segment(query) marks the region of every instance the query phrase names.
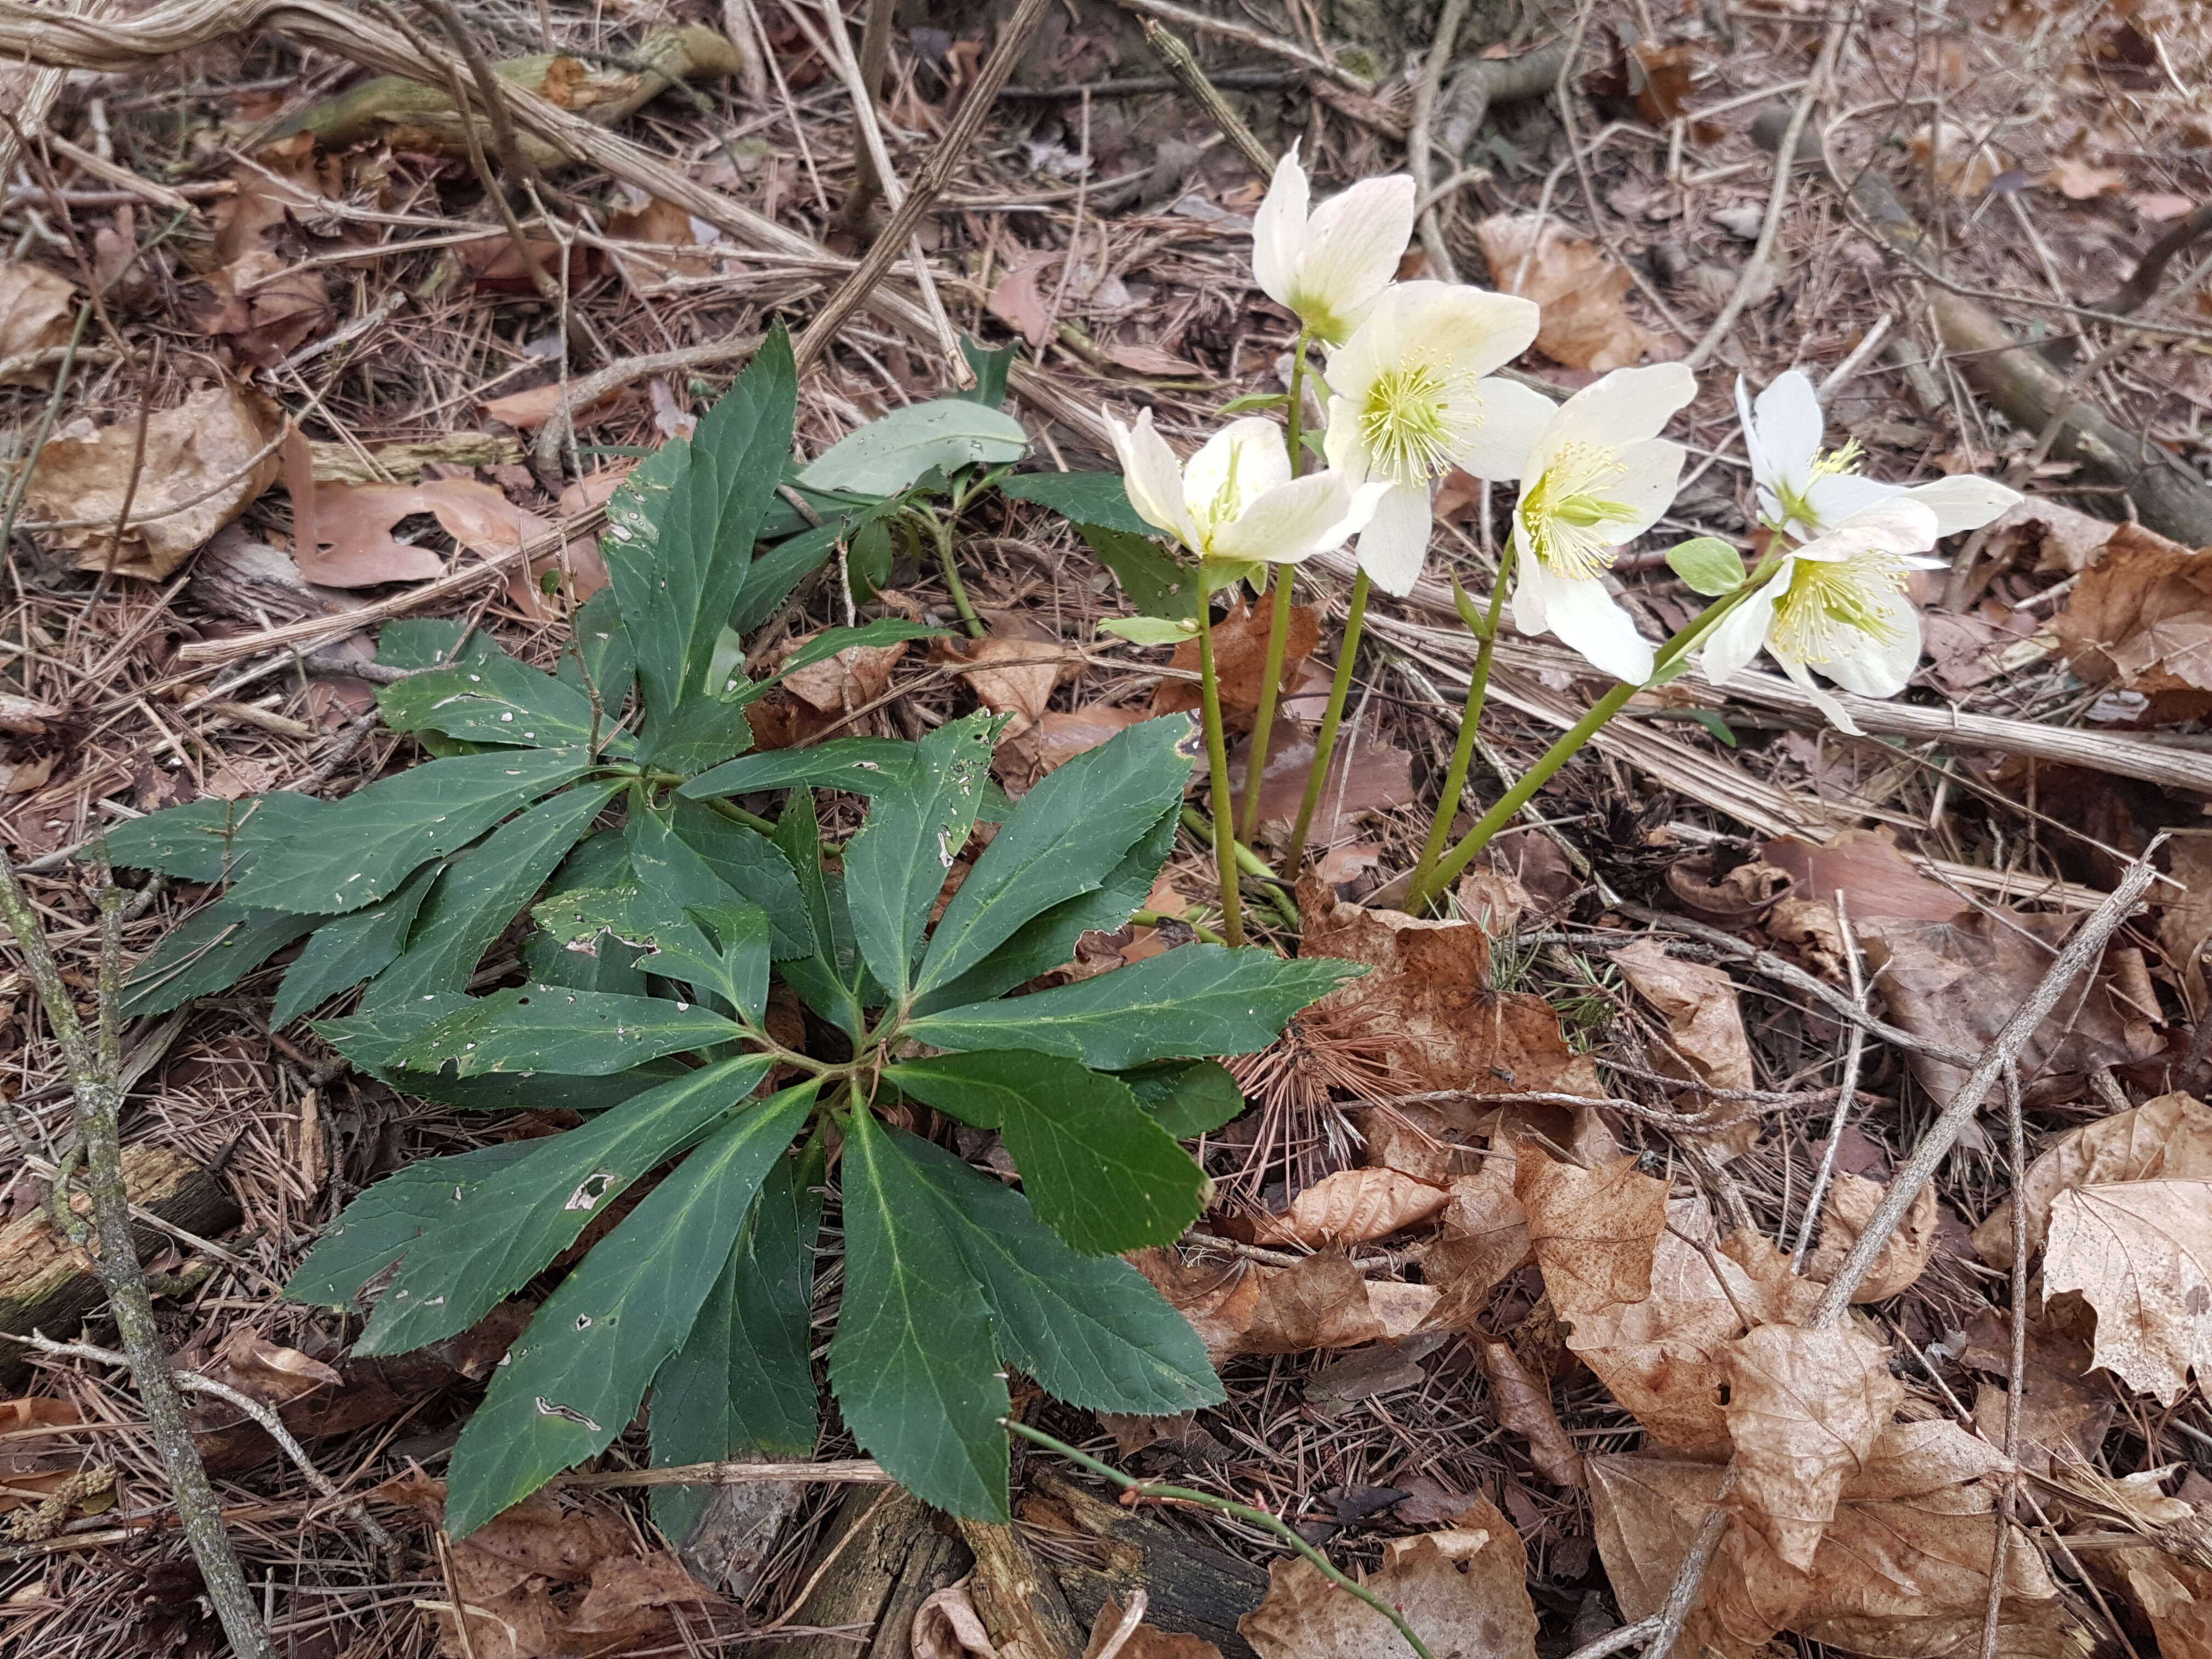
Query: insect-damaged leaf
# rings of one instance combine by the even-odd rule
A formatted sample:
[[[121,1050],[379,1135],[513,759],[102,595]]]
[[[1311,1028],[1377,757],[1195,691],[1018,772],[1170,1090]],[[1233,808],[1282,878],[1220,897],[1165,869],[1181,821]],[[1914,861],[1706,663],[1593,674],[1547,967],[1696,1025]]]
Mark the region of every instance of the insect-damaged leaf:
[[[411,1071],[438,1072],[450,1064],[462,1079],[495,1073],[551,1072],[579,1076],[605,1075],[641,1062],[738,1037],[743,1028],[708,1009],[672,1000],[528,984],[494,992],[440,1019],[421,1034],[403,1062]]]
[[[585,1127],[553,1138],[419,1164],[377,1184],[353,1202],[285,1287],[293,1300],[349,1307],[362,1284],[398,1261],[398,1272],[381,1295],[354,1352],[364,1355],[404,1352],[465,1329],[566,1249],[605,1203],[744,1098],[769,1068],[768,1057],[748,1055],[699,1069],[636,1097]],[[503,1161],[483,1157],[493,1150],[514,1154]]]
[[[228,896],[203,909],[165,938],[154,957],[141,966],[127,983],[119,1012],[131,1018],[168,1012],[198,996],[225,989],[315,926],[316,917],[250,907]]]
[[[185,880],[208,884],[232,879],[249,868],[256,851],[295,832],[308,829],[333,805],[319,799],[291,792],[274,792],[232,801],[210,796],[116,825],[104,837],[110,862],[119,867],[154,869]]]
[[[459,1537],[534,1491],[551,1476],[598,1453],[627,1426],[656,1370],[682,1343],[716,1280],[763,1177],[805,1121],[817,1085],[811,1080],[741,1112],[685,1158],[561,1284],[514,1345],[453,1449],[446,1525]]]
[[[583,690],[519,663],[501,652],[493,651],[453,665],[419,672],[378,690],[378,702],[387,726],[400,732],[431,730],[476,743],[547,748],[586,748],[595,740],[609,741],[614,717],[603,712],[596,720],[589,696]],[[608,744],[614,752],[628,752],[630,744],[619,737]]]

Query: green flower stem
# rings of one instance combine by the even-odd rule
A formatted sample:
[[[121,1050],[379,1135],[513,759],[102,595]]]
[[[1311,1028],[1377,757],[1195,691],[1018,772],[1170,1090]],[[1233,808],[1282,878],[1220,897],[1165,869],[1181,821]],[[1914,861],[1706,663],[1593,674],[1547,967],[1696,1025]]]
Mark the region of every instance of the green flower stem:
[[[764,835],[773,834],[776,827],[771,821],[746,811],[725,799],[713,799],[707,803],[720,814]]]
[[[1263,890],[1279,917],[1293,933],[1302,926],[1294,906],[1285,894],[1282,881],[1256,852],[1241,842],[1232,840],[1230,845],[1238,869],[1245,875],[1264,883]],[[1200,841],[1211,840],[1217,833],[1216,823],[1196,807],[1187,805],[1182,813],[1184,823]]]
[[[1468,775],[1493,659],[1504,601],[1516,556],[1510,544],[1499,565],[1486,615],[1478,621],[1462,591],[1455,590],[1462,616],[1480,641],[1455,748],[1432,822],[1414,869],[1411,886],[1417,890],[1424,886],[1443,852]]]
[[[1221,937],[1211,929],[1187,917],[1176,916],[1147,909],[1140,909],[1132,913],[1131,921],[1136,924],[1158,927],[1171,924],[1179,924],[1188,928],[1200,942],[1219,945],[1223,943]]]
[[[1404,908],[1410,914],[1419,915],[1537,793],[1643,686],[1619,684],[1605,695],[1537,761],[1531,769],[1491,808],[1424,880],[1417,879],[1409,886]],[[1657,685],[1674,677],[1667,672],[1709,636],[1720,622],[1785,563],[1778,559],[1734,592],[1719,599],[1665,642],[1656,653],[1654,675],[1646,685]]]
[[[1338,1569],[1291,1526],[1273,1513],[1194,1489],[1137,1480],[1049,1435],[1007,1417],[1000,1423],[1013,1433],[1057,1453],[1142,1500],[1190,1504],[1256,1525],[1278,1536],[1335,1585],[1364,1602],[1387,1619],[1419,1659],[1436,1659],[1433,1652],[1396,1608]]]
[[[1231,832],[1232,805],[1210,607],[1201,579],[1198,606],[1198,635],[1200,650],[1202,717],[1208,757],[1214,818],[1212,833],[1223,913],[1223,931],[1226,943],[1233,946],[1244,943],[1234,841]]]
[[[1277,567],[1275,594],[1249,757],[1239,838],[1249,844],[1256,839],[1261,793],[1291,628],[1292,586],[1291,566]],[[1291,475],[1295,479],[1303,471],[1303,395],[1310,331],[1301,331],[1295,344],[1289,392],[1286,437]]]
[[[983,638],[988,632],[972,604],[958,569],[951,522],[927,510],[908,514],[908,520],[926,528],[935,543],[942,571],[955,609],[967,634],[972,638]]]
[[[1341,718],[1348,696],[1370,586],[1370,579],[1363,568],[1354,578],[1337,668],[1316,740],[1316,746],[1300,810],[1289,839],[1282,868],[1285,879],[1295,880],[1303,866],[1305,844],[1329,770]]]

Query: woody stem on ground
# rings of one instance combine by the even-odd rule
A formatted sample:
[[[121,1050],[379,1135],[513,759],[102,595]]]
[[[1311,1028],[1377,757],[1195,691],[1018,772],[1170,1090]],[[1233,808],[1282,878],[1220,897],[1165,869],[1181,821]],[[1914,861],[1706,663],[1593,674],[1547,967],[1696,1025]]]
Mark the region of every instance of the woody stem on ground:
[[[1455,601],[1462,618],[1480,641],[1455,744],[1435,812],[1411,880],[1413,889],[1422,889],[1443,851],[1469,773],[1493,659],[1504,599],[1511,576],[1515,555],[1510,544],[1500,562],[1486,614],[1479,618],[1455,579]]]
[[[1201,576],[1198,605],[1198,635],[1200,650],[1202,717],[1208,757],[1212,809],[1212,841],[1222,908],[1222,932],[1228,945],[1234,947],[1244,943],[1235,840],[1232,831],[1233,812],[1215,652],[1210,599]]]
[[[118,1027],[125,895],[104,878],[98,895],[100,947],[94,1027],[87,1030],[44,933],[39,915],[4,853],[0,851],[0,911],[14,937],[16,956],[37,994],[64,1062],[76,1103],[75,1133],[85,1160],[85,1182],[93,1203],[92,1263],[109,1301],[185,1537],[233,1651],[242,1659],[271,1659],[272,1648],[222,1522],[220,1505],[186,1424],[183,1402],[163,1351],[148,1286],[137,1254],[121,1156],[119,1116],[123,1093]]]
[[[1140,1480],[1042,1431],[1009,1418],[1000,1419],[1009,1431],[1061,1455],[1115,1485],[1138,1499],[1190,1504],[1261,1527],[1286,1543],[1334,1584],[1362,1601],[1388,1620],[1419,1659],[1436,1659],[1433,1652],[1396,1608],[1335,1567],[1320,1551],[1274,1514],[1195,1489]]]
[[[1287,563],[1275,567],[1276,586],[1248,769],[1239,838],[1249,845],[1256,839],[1266,763],[1271,743],[1291,621],[1291,568]],[[1289,389],[1286,438],[1291,476],[1295,479],[1303,471],[1303,396],[1310,331],[1301,331],[1294,345]]]
[[[1322,719],[1300,810],[1291,833],[1281,868],[1285,879],[1296,881],[1303,866],[1305,844],[1327,780],[1344,708],[1347,700],[1370,588],[1368,574],[1363,570],[1357,574],[1351,592],[1336,671]]]

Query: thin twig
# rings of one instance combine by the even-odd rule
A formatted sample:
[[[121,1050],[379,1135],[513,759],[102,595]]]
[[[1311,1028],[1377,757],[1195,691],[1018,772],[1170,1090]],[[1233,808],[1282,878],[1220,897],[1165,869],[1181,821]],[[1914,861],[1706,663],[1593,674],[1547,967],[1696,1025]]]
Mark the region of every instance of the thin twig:
[[[1261,180],[1271,178],[1275,163],[1271,153],[1222,94],[1198,62],[1187,43],[1148,16],[1141,23],[1146,44],[1168,71],[1172,82],[1196,102]]]
[[[1645,1659],[1669,1659],[1700,1591],[1705,1577],[1732,1518],[1726,1502],[1737,1480],[1737,1469],[1732,1462],[1723,1475],[1711,1509],[1681,1563],[1660,1613],[1652,1641],[1645,1651]]]
[[[1854,1021],[1850,1026],[1842,1079],[1823,1156],[1808,1198],[1792,1258],[1792,1271],[1802,1274],[1839,1152],[1841,1138],[1856,1092],[1866,1033],[1864,1024]],[[1850,925],[1844,890],[1838,889],[1833,895],[1834,909],[1844,949],[1852,1000],[1863,1012],[1865,1005],[1865,988],[1856,944]]]
[[[2005,1071],[2011,1190],[2009,1205],[2013,1244],[2008,1377],[2002,1450],[2014,1467],[1996,1500],[1993,1547],[1980,1659],[1995,1659],[2000,1631],[2006,1560],[2009,1550],[2025,1379],[2028,1261],[2027,1205],[2023,1177],[2027,1166],[2021,1091],[2017,1066]]]

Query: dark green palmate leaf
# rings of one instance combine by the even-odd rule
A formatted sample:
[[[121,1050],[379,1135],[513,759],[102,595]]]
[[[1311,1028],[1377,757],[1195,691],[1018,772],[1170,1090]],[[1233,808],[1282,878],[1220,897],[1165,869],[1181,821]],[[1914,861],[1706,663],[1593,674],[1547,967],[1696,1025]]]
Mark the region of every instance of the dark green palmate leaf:
[[[731,389],[699,422],[689,441],[672,441],[641,462],[610,503],[602,552],[645,689],[649,733],[694,694],[703,690],[715,643],[744,584],[754,539],[790,456],[797,380],[788,341],[779,324]]]
[[[1196,728],[1186,715],[1141,722],[1057,769],[1033,787],[975,863],[948,905],[931,939],[917,981],[916,991],[925,994],[967,973],[1029,921],[1054,905],[1102,887],[1130,848],[1183,798],[1194,759],[1186,750]]]
[[[871,977],[860,961],[845,902],[842,878],[823,871],[819,849],[818,822],[811,788],[795,789],[775,827],[775,842],[794,868],[815,948],[805,956],[790,957],[781,964],[785,979],[816,1013],[857,1041],[865,1028],[863,988]]]
[[[656,1370],[683,1343],[717,1281],[762,1181],[807,1119],[817,1085],[811,1080],[738,1112],[687,1156],[559,1285],[506,1357],[455,1446],[450,1468],[446,1528],[463,1536],[565,1470],[603,1450],[628,1425]]]
[[[806,954],[813,948],[812,934],[795,871],[784,854],[767,837],[704,803],[678,800],[666,811],[633,805],[626,830],[633,868],[640,882],[682,906],[714,906],[741,899],[767,913],[772,925],[773,951],[777,957]]]
[[[379,974],[368,996],[378,1003],[410,1000],[434,992],[465,989],[481,958],[556,869],[620,787],[619,779],[586,783],[546,800],[500,827],[477,846],[447,864],[428,897],[404,952]]]
[[[1194,571],[1180,564],[1152,538],[1158,532],[1148,529],[1133,533],[1100,526],[1079,524],[1079,532],[1119,580],[1132,605],[1143,615],[1178,621],[1196,619],[1200,584]]]
[[[380,972],[399,956],[429,890],[442,872],[443,866],[426,865],[389,896],[375,904],[324,922],[286,973],[272,1012],[272,1022],[279,1029],[347,989]]]
[[[248,869],[257,851],[295,832],[307,831],[332,805],[319,799],[291,792],[274,792],[231,801],[211,796],[115,825],[104,837],[108,858],[118,867],[153,869],[184,880],[203,883],[227,882]]]
[[[507,750],[438,760],[371,784],[318,813],[308,828],[256,851],[248,880],[240,884],[238,897],[261,908],[340,915],[386,897],[423,863],[458,850],[511,813],[582,776],[591,762],[581,750]]]
[[[1218,1402],[1224,1396],[1194,1331],[1136,1271],[1116,1259],[1079,1256],[1030,1214],[1028,1200],[929,1143],[855,1115],[841,1166],[847,1245],[847,1285],[830,1359],[831,1380],[845,1419],[866,1449],[924,1501],[968,1516],[1006,1516],[1006,1388],[993,1356],[1019,1367],[1058,1396],[1092,1410],[1168,1415]]]
[[[870,738],[836,738],[808,749],[770,750],[732,759],[688,781],[678,792],[683,798],[700,800],[800,785],[819,785],[871,795],[887,786],[914,753],[914,744],[896,740]]]
[[[1176,1139],[1193,1139],[1221,1127],[1243,1113],[1246,1103],[1235,1077],[1214,1060],[1176,1060],[1158,1062],[1119,1074],[1141,1105]]]
[[[224,990],[316,926],[318,917],[247,907],[234,897],[227,896],[202,909],[164,939],[152,958],[142,964],[125,986],[119,1012],[131,1018],[168,1012],[197,997]]]
[[[845,849],[846,896],[864,959],[895,1002],[904,1003],[910,985],[915,953],[935,899],[976,821],[1000,720],[981,712],[942,725],[923,739],[897,781],[877,797],[866,824]]]
[[[1080,935],[1088,931],[1115,932],[1146,902],[1158,873],[1171,852],[1179,825],[1179,803],[1175,804],[1144,833],[1098,889],[1059,903],[1029,922],[969,971],[915,1001],[916,1012],[927,1012],[984,1002],[1073,960]]]
[[[501,651],[494,650],[447,667],[421,671],[378,690],[378,701],[386,725],[401,732],[434,730],[475,743],[549,748],[586,748],[595,740],[608,743],[614,720],[611,714],[596,720],[588,696],[581,690],[518,662]],[[629,752],[629,739],[617,738],[608,744],[611,752]]]
[[[959,1515],[1007,1521],[1009,1456],[1002,1419],[1010,1408],[1009,1389],[995,1360],[989,1309],[961,1255],[954,1230],[933,1202],[904,1141],[864,1110],[851,1115],[840,1166],[845,1248],[845,1283],[829,1371],[843,1419],[861,1443],[897,1480],[925,1502]]]
[[[779,1159],[766,1177],[722,1271],[681,1347],[667,1359],[653,1380],[650,1418],[652,1467],[668,1468],[754,1455],[787,1460],[805,1459],[813,1453],[818,1433],[817,1390],[811,1360],[812,1297],[826,1161],[818,1139],[797,1155]],[[663,1486],[653,1489],[653,1516],[664,1533],[680,1543],[690,1534],[710,1501],[711,1487]]]
[[[750,1094],[770,1066],[766,1056],[747,1056],[705,1067],[641,1094],[585,1127],[548,1139],[484,1151],[511,1154],[501,1162],[476,1152],[418,1164],[377,1184],[354,1201],[295,1273],[285,1291],[294,1300],[348,1308],[362,1284],[398,1262],[398,1273],[380,1296],[354,1352],[362,1355],[402,1353],[467,1328],[568,1246],[606,1202],[696,1137]]]
[[[605,1076],[582,1076],[546,1073],[498,1073],[462,1079],[443,1072],[409,1071],[404,1059],[420,1049],[422,1036],[445,1017],[472,1006],[465,995],[450,992],[419,997],[403,1006],[383,1006],[315,1024],[315,1032],[361,1070],[404,1092],[474,1110],[568,1109],[587,1114],[606,1109],[661,1084],[689,1075],[691,1068],[673,1059],[653,1060]]]
[[[412,1071],[437,1072],[450,1064],[462,1079],[496,1073],[550,1072],[578,1076],[607,1075],[642,1061],[732,1040],[743,1035],[743,1027],[705,1007],[649,997],[626,996],[558,987],[528,985],[494,992],[440,1019],[422,1032],[403,1063]]]
[[[635,680],[635,658],[612,588],[603,588],[574,612],[572,649],[563,652],[557,677],[590,699],[595,691],[605,718],[600,730],[609,730],[620,714]]]
[[[1079,1252],[1101,1255],[1171,1243],[1202,1212],[1208,1182],[1201,1170],[1162,1125],[1144,1110],[1127,1083],[1058,1056],[1013,1050],[949,1054],[892,1064],[882,1074],[906,1093],[975,1127],[998,1129],[1018,1170],[1034,1211]]]
[[[906,1027],[907,1036],[934,1047],[952,1049],[1020,1048],[1070,1057],[1102,1070],[1127,1069],[1160,1059],[1250,1053],[1271,1042],[1293,1013],[1366,970],[1358,964],[1327,957],[1286,961],[1265,950],[1192,944],[1097,977],[1009,1000],[949,1009],[917,1018]]]
[[[1132,537],[1150,538],[1160,533],[1138,515],[1129,501],[1121,474],[1104,472],[1036,472],[1012,474],[999,480],[999,488],[1005,495],[1043,505],[1079,526],[1092,526]]]

